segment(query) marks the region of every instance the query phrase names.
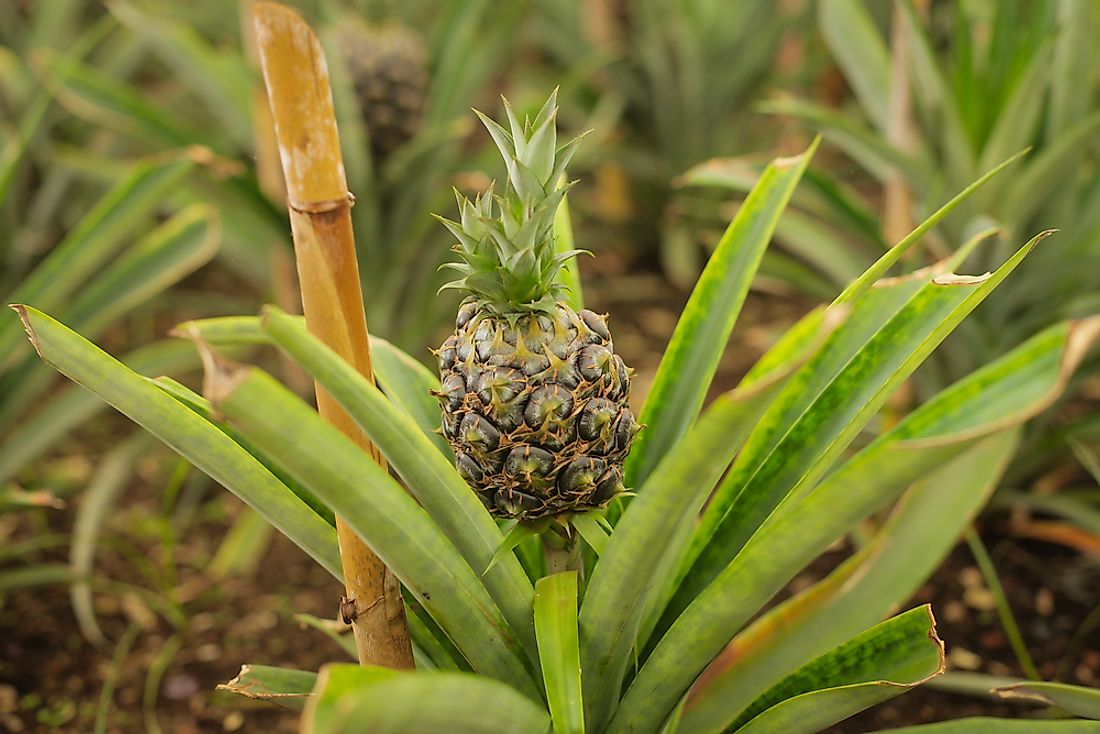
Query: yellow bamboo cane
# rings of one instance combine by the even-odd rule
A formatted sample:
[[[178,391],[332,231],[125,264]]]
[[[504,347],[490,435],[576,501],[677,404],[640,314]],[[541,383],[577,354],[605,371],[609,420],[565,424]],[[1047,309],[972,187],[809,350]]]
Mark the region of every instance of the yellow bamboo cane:
[[[327,70],[322,48],[315,34],[298,14],[283,5],[263,2],[253,6],[254,27],[284,175],[304,312],[308,329],[367,377],[373,377],[366,323],[350,215],[352,201],[346,183]],[[340,611],[352,623],[360,662],[396,668],[414,667],[399,582],[361,539],[337,518],[337,526],[347,594]],[[384,465],[384,459],[358,426],[321,387],[315,387],[319,413]]]

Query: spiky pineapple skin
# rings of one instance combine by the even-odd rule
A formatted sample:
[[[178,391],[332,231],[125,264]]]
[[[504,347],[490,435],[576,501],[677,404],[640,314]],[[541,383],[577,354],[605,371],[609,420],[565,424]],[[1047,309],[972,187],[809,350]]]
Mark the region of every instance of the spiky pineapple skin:
[[[457,469],[494,516],[524,520],[577,513],[602,507],[623,491],[622,466],[638,427],[628,405],[630,372],[615,351],[605,318],[587,309],[579,312],[560,302],[548,312],[500,316],[471,302],[460,308],[455,331],[438,350],[442,389],[437,394],[443,414],[443,432],[455,453]]]
[[[341,43],[362,119],[369,135],[372,154],[383,161],[418,132],[423,117],[429,81],[427,54],[422,41],[413,29],[392,22],[383,26],[376,26],[350,21],[341,31]]]

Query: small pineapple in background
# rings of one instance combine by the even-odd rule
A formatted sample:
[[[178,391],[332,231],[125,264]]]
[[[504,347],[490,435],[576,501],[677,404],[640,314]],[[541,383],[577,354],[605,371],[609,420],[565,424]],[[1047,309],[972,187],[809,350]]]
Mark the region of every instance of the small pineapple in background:
[[[521,124],[505,100],[510,132],[488,118],[481,117],[505,159],[509,178],[503,197],[488,191],[471,201],[458,193],[460,222],[441,219],[458,240],[455,250],[463,260],[449,265],[463,276],[445,287],[469,292],[458,313],[455,331],[437,352],[442,384],[438,397],[443,411],[443,432],[455,451],[457,468],[494,515],[526,521],[600,508],[623,491],[622,466],[638,426],[628,406],[630,371],[615,352],[605,317],[588,310],[575,311],[564,299],[564,288],[555,278],[563,265],[580,251],[557,252],[554,241],[554,214],[570,185],[562,182],[563,173],[581,138],[556,148],[556,93],[533,119]]]
[[[391,21],[381,25],[370,25],[358,20],[343,23],[338,34],[341,50],[351,78],[360,112],[369,136],[372,155],[382,161],[418,132],[424,111],[429,79],[426,48],[418,34],[402,24]]]

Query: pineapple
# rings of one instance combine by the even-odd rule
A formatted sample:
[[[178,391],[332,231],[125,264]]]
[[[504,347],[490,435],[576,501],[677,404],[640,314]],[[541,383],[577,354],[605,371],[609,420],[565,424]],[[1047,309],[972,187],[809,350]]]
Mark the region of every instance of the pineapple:
[[[344,22],[339,32],[341,50],[352,81],[361,116],[369,136],[372,154],[379,160],[384,160],[418,132],[423,114],[429,81],[426,50],[420,38],[412,29],[392,21],[380,26],[369,25],[357,19]]]
[[[503,197],[489,190],[472,201],[457,192],[460,222],[439,218],[459,241],[454,248],[463,261],[448,265],[462,276],[444,287],[468,292],[458,312],[455,331],[437,351],[442,387],[437,394],[443,413],[443,432],[454,450],[457,469],[495,516],[523,521],[568,515],[604,506],[623,490],[622,465],[639,426],[628,406],[630,371],[615,352],[605,317],[586,309],[576,311],[563,300],[564,288],[555,278],[562,265],[581,251],[557,252],[554,243],[554,214],[570,185],[560,181],[580,138],[556,148],[556,93],[533,119],[521,124],[505,100],[510,132],[478,112],[505,159],[509,178]]]

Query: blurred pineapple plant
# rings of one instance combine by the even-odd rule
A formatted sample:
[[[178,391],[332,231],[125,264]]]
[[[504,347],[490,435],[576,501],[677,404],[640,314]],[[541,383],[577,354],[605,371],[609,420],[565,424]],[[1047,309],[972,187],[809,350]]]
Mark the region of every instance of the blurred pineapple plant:
[[[1011,174],[990,183],[945,219],[907,260],[911,270],[941,258],[978,233],[999,234],[995,245],[976,249],[967,266],[980,273],[992,268],[1019,234],[1057,223],[1062,231],[1016,285],[993,296],[918,374],[914,383],[922,399],[1058,321],[1097,313],[1100,262],[1095,153],[1100,127],[1094,70],[1098,56],[1093,39],[1100,28],[1100,9],[1094,3],[1058,0],[1030,3],[924,3],[902,0],[888,6],[854,0],[827,0],[817,5],[819,29],[853,93],[842,110],[783,96],[764,106],[772,113],[793,116],[835,143],[883,195],[881,224],[864,198],[835,177],[813,185],[796,202],[784,240],[793,256],[786,264],[790,283],[818,294],[839,288],[890,239],[933,210],[946,192],[960,189],[995,162],[1028,145],[1033,149]],[[1075,441],[1094,446],[1100,434],[1096,420],[1088,418],[1058,427],[1056,441],[1036,425],[1030,432],[1013,477],[1020,482],[1066,458]],[[687,183],[747,191],[756,175],[742,160],[715,160],[685,175]],[[1085,373],[1095,373],[1095,357]]]
[[[338,0],[319,0],[302,5],[321,22],[343,139],[347,173],[357,197],[355,224],[361,256],[372,265],[360,268],[376,331],[408,345],[420,345],[440,328],[450,304],[434,295],[441,281],[436,269],[446,257],[446,237],[432,227],[428,213],[447,207],[446,189],[458,171],[460,151],[472,127],[462,117],[513,42],[522,6],[498,8],[486,0],[447,4],[442,11],[430,4],[414,2],[367,8],[370,19]],[[271,131],[255,70],[250,68],[248,26],[237,21],[254,3],[202,2],[170,7],[132,0],[121,0],[96,9],[99,29],[126,50],[122,69],[105,58],[82,58],[65,48],[45,56],[40,73],[45,84],[69,112],[94,126],[114,151],[143,156],[186,145],[202,145],[236,164],[218,181],[189,186],[186,194],[218,209],[224,225],[221,262],[257,290],[279,293],[282,261],[291,251],[282,209],[284,193],[278,183],[278,158],[270,148]],[[67,162],[82,170],[110,170],[112,157],[97,150],[65,150]],[[156,78],[161,90],[154,98],[144,93],[138,71],[167,70]]]
[[[221,222],[214,208],[185,197],[173,197],[172,192],[208,180],[217,160],[204,148],[177,149],[150,156],[127,157],[110,137],[69,117],[39,77],[57,54],[97,63],[122,76],[132,72],[137,60],[115,32],[115,23],[107,16],[85,24],[82,2],[59,5],[28,4],[21,11],[10,7],[0,26],[0,115],[11,124],[0,125],[0,290],[6,302],[29,301],[55,311],[70,324],[96,339],[108,334],[133,350],[122,359],[135,370],[176,375],[199,368],[195,354],[172,340],[155,341],[147,325],[172,296],[164,293],[216,256],[221,240]],[[46,464],[34,462],[50,455],[67,435],[101,412],[103,405],[80,390],[58,387],[53,371],[45,370],[25,341],[18,319],[0,318],[0,503],[7,505],[48,484]],[[73,164],[67,154],[76,149],[114,158],[109,164],[91,168]]]
[[[730,4],[705,0],[676,1],[662,0],[575,2],[571,0],[550,0],[539,4],[538,39],[563,83],[563,103],[571,120],[584,115],[588,125],[598,127],[600,160],[578,159],[578,170],[593,170],[596,202],[587,216],[607,222],[608,235],[625,238],[634,256],[658,260],[666,276],[678,287],[688,291],[701,271],[705,251],[679,212],[697,207],[717,214],[718,203],[696,195],[690,202],[671,183],[677,175],[710,157],[772,147],[775,129],[752,111],[751,101],[768,83],[792,83],[798,71],[778,68],[777,55],[785,32],[807,25],[808,12],[799,3],[752,0]]]
[[[583,308],[567,232],[554,224],[554,211],[568,190],[563,174],[578,141],[556,145],[553,97],[533,119],[520,121],[506,106],[507,127],[484,119],[507,164],[504,192],[459,199],[459,219],[443,221],[458,241],[455,288],[466,292],[453,333],[439,349],[440,379],[385,341],[372,341],[377,386],[308,330],[300,318],[269,307],[262,316],[191,321],[177,329],[197,342],[207,368],[204,398],[171,381],[143,379],[58,321],[29,305],[15,306],[40,357],[139,423],[242,498],[335,576],[344,576],[333,514],[366,543],[402,584],[416,671],[333,663],[319,673],[249,665],[226,688],[302,711],[306,731],[607,732],[813,732],[942,673],[944,648],[927,605],[895,615],[953,544],[998,481],[1019,439],[1019,424],[1056,400],[1100,328],[1097,319],[1057,323],[947,388],[896,424],[852,449],[886,400],[951,331],[1020,265],[1047,232],[1032,238],[990,274],[966,277],[952,272],[972,248],[907,276],[885,278],[905,253],[973,191],[967,189],[894,246],[827,307],[817,308],[783,335],[736,387],[705,404],[710,383],[772,233],[816,147],[769,165],[718,243],[674,331],[636,425],[625,403],[630,373],[614,352],[606,319]],[[235,344],[274,344],[305,368],[380,452],[394,473],[264,371],[229,361],[216,351]],[[880,529],[828,576],[771,609],[764,606],[801,569],[870,514],[890,512]],[[585,549],[562,564],[553,545],[527,542],[501,523],[553,534],[545,519],[567,520]],[[1006,722],[976,718],[949,731],[1002,732]],[[1028,732],[1062,732],[1064,722],[1033,720]]]

